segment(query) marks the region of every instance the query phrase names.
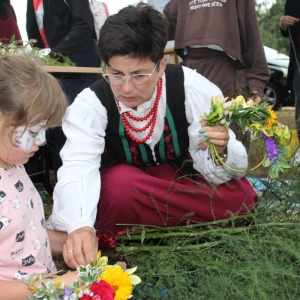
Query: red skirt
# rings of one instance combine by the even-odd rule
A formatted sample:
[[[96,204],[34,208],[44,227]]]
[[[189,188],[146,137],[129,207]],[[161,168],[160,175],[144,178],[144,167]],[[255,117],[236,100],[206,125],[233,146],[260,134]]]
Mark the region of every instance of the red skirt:
[[[99,237],[108,236],[113,236],[117,232],[124,229],[126,226],[117,224],[139,224],[161,226],[177,226],[186,224],[188,222],[207,222],[217,220],[221,220],[229,218],[233,215],[241,215],[249,212],[257,201],[258,197],[254,189],[248,180],[244,177],[239,180],[233,179],[226,183],[216,186],[209,183],[201,176],[182,176],[175,171],[173,167],[167,164],[149,167],[144,170],[128,165],[118,165],[101,170],[101,191],[97,217],[95,227]],[[134,226],[128,225],[129,228]]]

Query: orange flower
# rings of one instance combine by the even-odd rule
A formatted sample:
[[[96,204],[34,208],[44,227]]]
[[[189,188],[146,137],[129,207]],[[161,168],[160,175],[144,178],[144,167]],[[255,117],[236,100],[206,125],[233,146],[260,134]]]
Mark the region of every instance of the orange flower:
[[[277,117],[275,112],[270,108],[267,108],[267,110],[270,116],[266,121],[266,127],[269,129],[271,129],[273,124],[277,123],[276,122]]]

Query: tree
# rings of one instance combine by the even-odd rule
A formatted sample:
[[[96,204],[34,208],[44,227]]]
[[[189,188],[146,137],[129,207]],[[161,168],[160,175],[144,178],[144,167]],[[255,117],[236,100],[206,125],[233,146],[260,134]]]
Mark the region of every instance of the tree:
[[[280,30],[279,23],[280,19],[284,14],[284,10],[285,0],[277,0],[268,10],[268,1],[266,0],[256,5],[257,15],[262,37],[264,45],[274,49],[287,55],[289,55],[289,40],[281,35]]]

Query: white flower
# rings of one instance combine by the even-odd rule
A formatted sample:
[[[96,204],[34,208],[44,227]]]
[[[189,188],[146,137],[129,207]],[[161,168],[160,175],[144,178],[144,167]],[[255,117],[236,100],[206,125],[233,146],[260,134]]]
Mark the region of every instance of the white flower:
[[[225,102],[223,105],[223,108],[227,109],[225,108],[230,108],[232,103],[231,102],[230,100],[229,102]]]

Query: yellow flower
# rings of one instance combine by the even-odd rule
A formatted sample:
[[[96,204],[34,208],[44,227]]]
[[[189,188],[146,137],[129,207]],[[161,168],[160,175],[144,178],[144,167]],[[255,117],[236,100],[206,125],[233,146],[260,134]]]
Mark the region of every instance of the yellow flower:
[[[231,107],[235,109],[240,109],[245,107],[246,106],[246,102],[244,97],[241,95],[238,96],[234,99],[231,100],[232,104],[232,106]]]
[[[269,129],[271,129],[273,124],[277,123],[276,122],[277,117],[275,112],[270,108],[266,108],[268,112],[270,115],[271,116],[267,119],[266,123],[266,127]]]
[[[55,279],[55,286],[59,289],[63,289],[65,285],[65,283],[61,280],[57,279],[56,281]]]
[[[117,265],[111,266],[113,265],[109,265],[105,267],[105,272],[100,276],[101,280],[105,280],[108,284],[110,284],[112,288],[115,292],[116,293],[114,299],[115,300],[125,300],[130,298],[133,288],[133,286],[130,277],[131,275],[125,271],[124,270],[121,266]]]

